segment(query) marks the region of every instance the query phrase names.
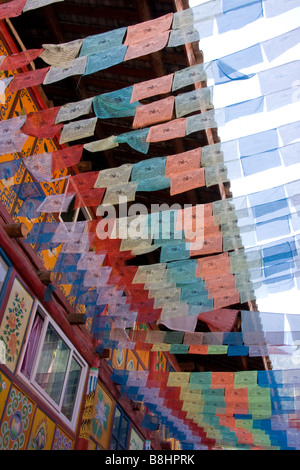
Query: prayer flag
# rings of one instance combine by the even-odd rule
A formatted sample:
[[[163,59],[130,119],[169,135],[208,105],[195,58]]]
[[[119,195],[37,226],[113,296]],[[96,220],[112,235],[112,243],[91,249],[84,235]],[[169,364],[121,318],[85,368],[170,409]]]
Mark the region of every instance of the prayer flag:
[[[35,59],[40,56],[43,50],[44,49],[32,49],[30,50],[26,50],[19,53],[16,53],[11,55],[4,58],[0,65],[0,70],[15,70],[23,67],[27,65]]]
[[[67,43],[59,44],[42,44],[43,51],[40,57],[48,64],[54,67],[69,68],[72,64],[73,60],[77,57],[81,47],[83,40],[79,39]]]
[[[124,57],[124,61],[130,60],[150,54],[158,51],[164,48],[167,44],[169,36],[169,31],[165,31],[167,32],[160,33],[151,38],[138,43],[137,44],[129,45],[127,49],[126,53]]]
[[[59,106],[54,108],[48,108],[41,111],[36,112],[32,112],[27,114],[25,123],[22,128],[22,132],[28,135],[40,138],[53,138],[59,131],[63,126],[62,124],[55,124],[55,120],[58,112],[59,112]]]
[[[135,116],[132,126],[134,128],[139,128],[155,124],[161,122],[172,120],[175,98],[173,95],[164,99],[156,101],[155,102],[140,106],[136,109]]]
[[[164,124],[161,124],[151,127],[147,136],[147,142],[159,142],[177,138],[184,137],[186,134],[186,118],[180,118],[168,122]]]
[[[131,102],[133,102],[147,98],[157,95],[169,93],[171,91],[174,74],[173,73],[168,75],[154,79],[134,84],[132,89]]]
[[[39,85],[43,83],[46,76],[50,68],[51,67],[44,67],[46,68],[32,70],[32,71],[25,72],[15,75],[14,76],[9,89],[10,93],[13,93],[19,90]]]
[[[74,146],[53,152],[52,155],[53,172],[75,165],[80,162],[82,155],[83,149],[83,145],[74,145]]]
[[[124,43],[125,45],[129,46],[146,41],[164,32],[169,31],[172,23],[173,17],[173,13],[169,13],[165,15],[155,19],[139,23],[135,25],[129,26],[127,29],[127,34]]]

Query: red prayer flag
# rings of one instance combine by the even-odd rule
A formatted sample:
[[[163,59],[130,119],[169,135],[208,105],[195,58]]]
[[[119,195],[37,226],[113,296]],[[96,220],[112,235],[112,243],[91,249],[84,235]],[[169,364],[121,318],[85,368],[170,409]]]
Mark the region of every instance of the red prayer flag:
[[[89,189],[94,188],[94,185],[97,179],[99,172],[95,171],[93,172],[81,173],[70,177],[69,180],[68,188],[67,189],[67,193],[71,192],[80,193],[81,191],[85,191]]]
[[[135,117],[132,126],[134,128],[139,128],[146,127],[153,124],[157,124],[157,123],[171,120],[173,116],[173,113],[175,98],[173,95],[164,99],[151,103],[137,107]]]
[[[133,88],[130,103],[147,98],[152,97],[156,95],[165,94],[171,92],[174,74],[173,72],[172,74],[154,79],[135,84],[134,83]]]
[[[23,9],[26,4],[27,0],[14,0],[7,3],[3,4],[0,5],[0,20],[6,19],[11,17],[15,17],[21,15]]]
[[[103,198],[104,192],[105,194],[105,189],[103,188],[93,188],[95,189],[91,189],[81,192],[75,196],[75,202],[74,209],[76,209],[80,207],[94,207],[100,205]]]
[[[23,89],[39,85],[43,83],[44,79],[51,66],[40,69],[38,69],[18,74],[14,76],[9,88],[9,92],[12,93],[17,91]]]
[[[52,153],[52,159],[53,171],[57,171],[75,165],[80,162],[82,155],[83,149],[83,145],[74,145],[74,146],[63,149]]]
[[[151,351],[152,347],[152,345],[151,344],[147,344],[142,342],[136,342],[135,347],[134,345],[134,350],[141,351]]]
[[[3,61],[0,66],[0,70],[15,70],[23,67],[27,65],[35,59],[40,56],[44,49],[33,49],[29,50],[26,50],[6,57]]]
[[[27,135],[34,136],[38,138],[53,138],[63,126],[63,124],[56,125],[55,122],[56,117],[59,111],[60,107],[56,107],[52,108],[48,108],[44,110],[36,112],[32,112],[27,115],[25,123],[22,128],[22,132]]]

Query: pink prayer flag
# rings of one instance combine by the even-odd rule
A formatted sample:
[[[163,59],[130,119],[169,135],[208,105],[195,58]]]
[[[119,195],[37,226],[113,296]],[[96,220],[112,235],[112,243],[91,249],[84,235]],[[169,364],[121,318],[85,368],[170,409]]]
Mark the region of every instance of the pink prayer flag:
[[[157,35],[154,37],[147,39],[142,42],[128,46],[124,59],[126,61],[147,55],[158,51],[162,49],[167,45],[169,37],[169,31]]]
[[[15,70],[23,67],[27,65],[35,59],[40,56],[44,49],[33,49],[29,50],[26,50],[6,57],[3,61],[0,66],[0,70]]]
[[[95,207],[101,204],[102,199],[105,192],[105,189],[101,188],[94,188],[96,189],[91,189],[81,192],[78,194],[76,194],[75,201],[74,209],[81,207]]]
[[[170,188],[170,194],[173,195],[188,191],[196,188],[205,186],[205,171],[204,167],[199,169],[192,170],[185,173],[175,174],[170,176],[171,187]]]
[[[9,92],[12,93],[17,91],[23,89],[35,86],[42,84],[46,75],[50,68],[51,67],[45,67],[45,68],[33,70],[15,75],[14,76],[9,88]]]
[[[160,142],[168,140],[177,138],[184,137],[186,132],[186,118],[176,119],[168,122],[168,123],[161,124],[154,126],[150,127],[150,129],[146,139],[147,142]]]
[[[225,332],[231,331],[235,324],[237,317],[239,313],[239,310],[222,308],[211,311],[199,314],[198,317],[199,320],[207,324],[209,328],[212,332],[222,332],[227,331]]]
[[[171,176],[174,174],[182,173],[194,169],[199,169],[201,161],[201,153],[202,149],[201,147],[185,152],[178,154],[167,156],[166,160],[166,164],[165,175],[167,177]]]
[[[134,25],[132,25],[127,27],[127,32],[124,44],[125,45],[129,46],[146,41],[162,33],[170,30],[172,24],[173,18],[173,13],[169,13],[161,17]]]
[[[84,145],[73,145],[75,146],[68,147],[64,149],[56,151],[52,153],[52,159],[53,171],[58,171],[66,168],[75,165],[80,162],[82,156],[83,150]]]
[[[14,0],[7,3],[3,4],[0,5],[0,20],[6,19],[11,17],[15,17],[21,15],[23,9],[26,4],[27,0]]]
[[[21,131],[25,134],[39,138],[53,138],[63,126],[63,124],[55,124],[55,120],[60,108],[59,106],[54,108],[48,108],[44,110],[36,112],[32,112],[27,115],[25,123]]]
[[[146,98],[152,97],[156,95],[165,94],[171,92],[174,74],[173,72],[172,74],[154,79],[135,84],[134,83],[130,102],[140,101]]]
[[[147,127],[150,125],[171,120],[173,116],[173,113],[175,98],[173,95],[164,99],[151,103],[137,107],[135,117],[132,126],[134,128],[138,128]]]

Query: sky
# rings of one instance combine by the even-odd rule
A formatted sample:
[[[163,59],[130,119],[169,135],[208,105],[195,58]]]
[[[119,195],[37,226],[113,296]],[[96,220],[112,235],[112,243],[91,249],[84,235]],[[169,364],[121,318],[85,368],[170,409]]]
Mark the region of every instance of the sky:
[[[219,35],[215,27],[215,34],[207,38],[201,39],[201,23],[197,23],[200,35],[199,49],[204,52],[204,62],[208,62],[274,37],[299,27],[300,23],[300,5],[299,7],[274,18],[261,18],[239,30],[233,30]],[[300,92],[298,87],[295,91],[295,102],[291,105],[282,107],[275,111],[256,114],[233,121],[218,129],[218,134],[223,142],[271,129],[290,122],[299,121],[300,112]],[[300,179],[300,158],[298,164],[287,167],[279,167],[237,180],[231,180],[231,190],[234,197],[266,189]],[[214,107],[219,108],[243,101],[261,96],[257,76],[247,80],[236,81],[214,87],[213,96]],[[257,299],[258,310],[262,312],[287,313],[300,314],[300,291],[295,288],[284,292]],[[255,72],[296,60],[300,58],[300,43],[268,64],[267,59],[261,64],[242,70],[246,74]],[[190,0],[190,8],[199,5],[208,1],[200,0]],[[298,79],[294,85],[300,87],[300,73]],[[214,85],[208,81],[208,86]]]

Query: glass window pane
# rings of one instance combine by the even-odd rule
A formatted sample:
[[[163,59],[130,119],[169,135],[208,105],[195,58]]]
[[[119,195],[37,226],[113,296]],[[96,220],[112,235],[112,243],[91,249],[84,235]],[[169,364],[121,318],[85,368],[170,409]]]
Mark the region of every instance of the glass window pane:
[[[49,323],[47,330],[43,346],[40,357],[35,380],[54,401],[55,403],[59,404],[69,357],[70,350],[51,325]]]
[[[111,441],[110,446],[110,450],[117,450],[118,446],[116,439],[112,438]]]
[[[38,313],[37,313],[32,327],[27,345],[26,350],[22,364],[21,369],[22,374],[28,379],[30,379],[33,366],[36,356],[40,338],[44,322],[43,317]]]
[[[9,269],[9,267],[1,257],[0,255],[0,292],[1,290],[6,277],[7,273]]]
[[[127,419],[123,417],[121,424],[120,432],[119,437],[119,442],[122,447],[126,447],[127,435],[128,427],[128,423]]]
[[[113,425],[113,429],[112,431],[115,436],[118,437],[119,431],[120,419],[121,413],[117,407],[115,410],[115,413]]]
[[[71,421],[74,406],[81,373],[81,367],[79,363],[73,357],[71,361],[70,370],[69,369],[68,379],[65,392],[63,401],[62,410],[63,414]]]

